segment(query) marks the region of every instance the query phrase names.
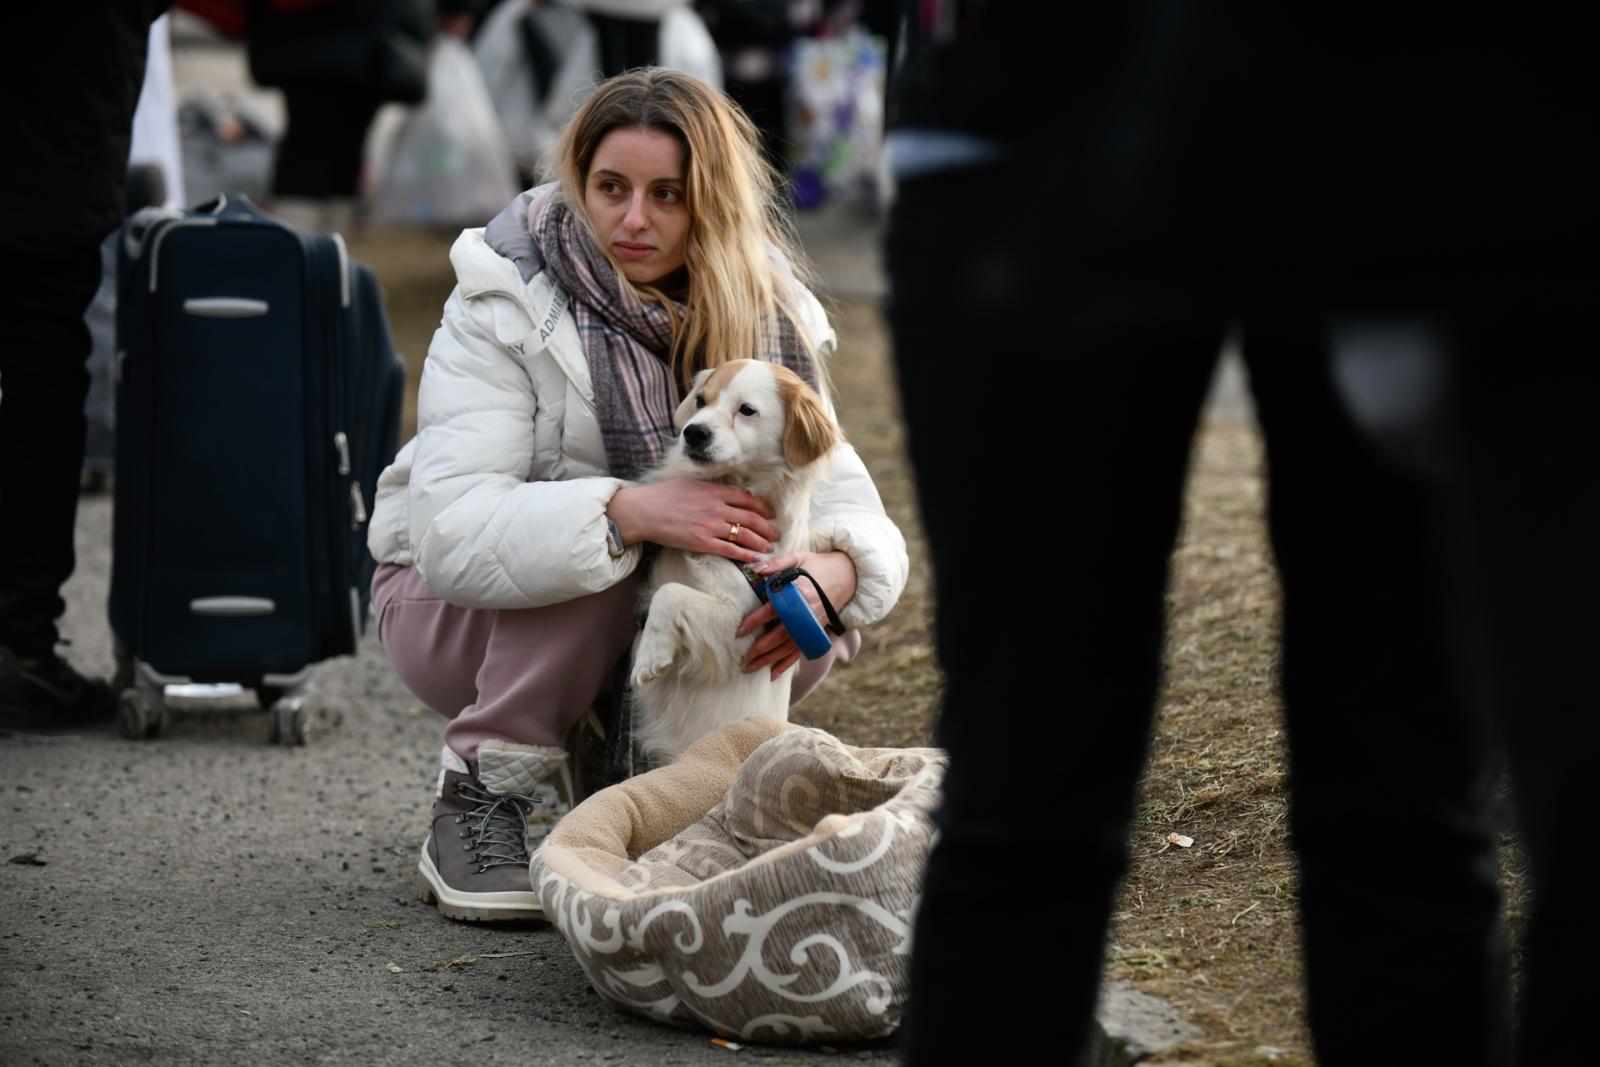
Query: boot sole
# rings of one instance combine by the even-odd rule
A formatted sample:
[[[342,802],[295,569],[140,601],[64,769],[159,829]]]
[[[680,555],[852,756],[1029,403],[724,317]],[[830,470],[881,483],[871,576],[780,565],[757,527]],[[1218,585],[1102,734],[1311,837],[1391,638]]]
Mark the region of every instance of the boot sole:
[[[473,922],[511,922],[545,919],[545,914],[535,892],[506,891],[490,893],[471,893],[454,890],[444,882],[430,856],[425,842],[421,851],[415,885],[416,898],[423,903],[436,905],[441,915],[454,920]]]

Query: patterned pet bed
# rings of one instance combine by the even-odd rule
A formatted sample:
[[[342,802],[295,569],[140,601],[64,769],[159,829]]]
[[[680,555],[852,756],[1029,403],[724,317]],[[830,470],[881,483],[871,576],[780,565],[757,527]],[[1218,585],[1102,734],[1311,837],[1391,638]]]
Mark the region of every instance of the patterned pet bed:
[[[726,1036],[777,1042],[871,1038],[888,1035],[900,1024],[906,992],[911,917],[933,831],[929,814],[936,802],[945,759],[937,749],[854,749],[824,732],[752,716],[707,736],[666,767],[600,791],[564,818],[533,858],[531,872],[545,911],[563,933],[597,992],[621,1008],[674,1024],[703,1026]]]

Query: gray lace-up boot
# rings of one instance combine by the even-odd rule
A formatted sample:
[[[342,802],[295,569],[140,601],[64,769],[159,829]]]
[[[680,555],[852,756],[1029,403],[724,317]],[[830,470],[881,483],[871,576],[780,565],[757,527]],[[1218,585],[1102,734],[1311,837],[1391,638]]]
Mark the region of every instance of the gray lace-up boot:
[[[464,921],[509,921],[542,918],[543,912],[529,877],[529,856],[572,805],[573,789],[567,754],[563,749],[490,740],[479,746],[478,775],[474,777],[463,759],[446,746],[443,750],[430,835],[420,850],[416,895],[425,903],[436,903],[441,915]]]

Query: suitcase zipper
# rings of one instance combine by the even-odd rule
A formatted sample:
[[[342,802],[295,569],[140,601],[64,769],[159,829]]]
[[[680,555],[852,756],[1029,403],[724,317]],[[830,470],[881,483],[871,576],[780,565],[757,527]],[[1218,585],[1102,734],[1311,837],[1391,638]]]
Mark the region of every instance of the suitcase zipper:
[[[362,492],[359,482],[353,481],[350,485],[350,493],[352,512],[351,531],[359,531],[361,524],[368,520]]]
[[[344,431],[337,431],[333,436],[334,445],[339,457],[337,472],[341,475],[349,475],[352,470],[348,437]]]
[[[366,522],[367,514],[361,489],[358,479],[352,479],[349,485],[349,491],[351,518],[351,531],[358,532],[362,523]],[[334,445],[339,458],[337,471],[342,476],[350,476],[353,470],[348,435],[343,431],[339,431],[334,434]]]
[[[321,419],[313,445],[318,462],[314,469],[319,505],[312,514],[313,528],[326,556],[326,571],[314,577],[313,590],[323,592],[316,583],[325,579],[332,602],[322,596],[313,596],[315,626],[319,637],[319,653],[346,655],[354,648],[351,637],[343,633],[343,593],[349,568],[343,544],[348,540],[340,514],[348,508],[343,475],[335,472],[344,466],[349,442],[341,443],[342,434],[334,428],[343,425],[338,377],[343,342],[341,317],[331,273],[339,268],[337,250],[328,238],[289,230],[302,243],[308,286],[304,354],[306,373],[319,377],[324,385]]]
[[[341,308],[348,309],[351,303],[351,287],[350,278],[351,272],[347,247],[341,234],[335,233],[331,236],[336,245],[338,254],[340,281]]]
[[[330,236],[335,257],[339,284],[339,305],[335,308],[329,300],[324,305],[325,336],[331,344],[325,353],[325,370],[327,374],[330,420],[336,426],[347,420],[346,363],[351,358],[350,341],[351,268],[347,248],[342,235],[335,233]],[[358,531],[366,513],[358,481],[352,477],[353,467],[349,437],[345,430],[335,430],[333,439],[338,458],[337,475],[346,480],[344,493],[334,488],[334,501],[347,496],[352,531]],[[352,604],[357,603],[357,595],[351,584],[351,547],[345,535],[334,536],[331,562],[335,588],[350,588]],[[353,652],[359,637],[358,611],[351,611],[348,647]]]

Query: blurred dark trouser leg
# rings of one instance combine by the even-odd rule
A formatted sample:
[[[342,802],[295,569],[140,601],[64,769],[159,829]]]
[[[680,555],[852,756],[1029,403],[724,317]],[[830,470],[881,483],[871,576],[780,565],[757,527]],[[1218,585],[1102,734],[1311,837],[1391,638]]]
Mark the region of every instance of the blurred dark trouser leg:
[[[1302,870],[1300,884],[1310,1021],[1319,1064],[1399,1063],[1505,1064],[1509,1057],[1508,959],[1499,913],[1494,792],[1499,764],[1485,695],[1466,656],[1472,634],[1462,619],[1477,616],[1462,576],[1462,503],[1458,488],[1360,432],[1337,393],[1331,368],[1327,319],[1311,315],[1293,325],[1246,322],[1244,345],[1268,448],[1272,539],[1284,589],[1283,684],[1291,759],[1292,831]]]
[[[1023,1047],[1060,1049],[1081,1044],[1097,993],[1111,898],[1126,863],[1126,833],[1145,749],[1160,661],[1163,596],[1190,436],[1222,335],[1222,321],[1184,312],[1178,289],[1111,280],[1058,215],[1010,210],[1005,199],[1024,169],[996,166],[903,181],[889,230],[890,319],[909,441],[937,584],[939,654],[948,679],[937,740],[951,752],[939,829],[916,922],[906,1046],[913,1065],[973,1062]]]
[[[769,164],[780,174],[787,174],[790,168],[786,124],[788,80],[786,75],[776,74],[771,78],[760,81],[737,81],[729,79],[726,84],[726,91],[748,115],[760,134],[761,146]]]
[[[1586,844],[1600,825],[1594,767],[1600,732],[1594,675],[1600,652],[1600,494],[1596,490],[1596,464],[1600,454],[1600,339],[1594,326],[1591,284],[1579,300],[1551,300],[1517,315],[1463,329],[1464,420],[1467,425],[1474,527],[1481,537],[1501,715],[1511,757],[1513,802],[1529,864],[1532,898],[1524,942],[1517,1062],[1526,1066],[1587,1061],[1593,1054],[1584,1021],[1592,1010],[1592,973],[1600,944],[1592,908],[1595,897]]]
[[[42,255],[36,250],[0,249],[6,268],[0,279],[0,312],[9,334],[0,347],[0,643],[26,656],[47,653],[57,641],[56,621],[66,608],[59,591],[75,564],[73,537],[86,429],[84,403],[88,387],[87,358],[92,344],[83,315],[101,280],[100,246],[97,239],[73,251]]]
[[[274,195],[320,199],[353,197],[358,193],[366,134],[378,108],[378,101],[358,87],[340,83],[289,86],[284,89],[288,123],[276,157],[273,188]]]

